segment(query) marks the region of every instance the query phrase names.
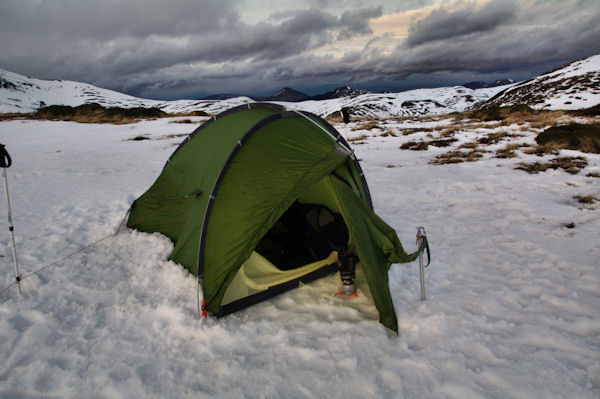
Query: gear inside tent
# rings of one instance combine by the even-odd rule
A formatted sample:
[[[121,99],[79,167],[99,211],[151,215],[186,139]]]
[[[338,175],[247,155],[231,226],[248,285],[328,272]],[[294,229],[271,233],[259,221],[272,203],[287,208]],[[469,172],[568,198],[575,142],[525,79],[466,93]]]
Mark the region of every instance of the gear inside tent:
[[[393,229],[374,213],[368,187],[360,166],[347,142],[327,121],[309,112],[290,111],[279,105],[264,103],[252,103],[228,110],[208,120],[191,134],[172,154],[154,184],[132,204],[127,226],[146,232],[161,232],[175,243],[170,259],[182,265],[199,278],[204,297],[206,311],[217,316],[228,314],[318,278],[334,273],[348,261],[361,270],[383,324],[397,332],[397,322],[388,283],[388,269],[392,263],[411,262],[419,253],[407,254]]]

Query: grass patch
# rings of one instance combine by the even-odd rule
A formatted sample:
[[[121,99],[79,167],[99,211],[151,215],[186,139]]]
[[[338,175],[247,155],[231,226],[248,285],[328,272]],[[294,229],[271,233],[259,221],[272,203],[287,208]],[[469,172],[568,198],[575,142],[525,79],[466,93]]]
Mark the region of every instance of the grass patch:
[[[509,137],[513,137],[513,135],[511,135],[505,132],[494,132],[478,139],[478,143],[481,144],[495,144],[504,139]]]
[[[595,106],[584,109],[583,109],[568,111],[566,112],[570,115],[577,116],[591,117],[598,116],[600,115],[600,104],[595,105]]]
[[[396,137],[396,134],[391,130],[389,129],[384,132],[385,133],[380,134],[380,137]]]
[[[360,130],[365,130],[380,129],[380,127],[377,120],[367,120],[367,121],[360,124],[352,128],[353,131]]]
[[[589,194],[591,195],[581,196],[577,196],[579,195],[573,196],[573,198],[578,200],[579,203],[588,205],[591,204],[599,200],[595,197],[596,196]]]
[[[425,141],[410,141],[405,143],[400,146],[400,149],[405,150],[419,151],[423,151],[428,149],[429,143]]]
[[[477,142],[468,142],[462,144],[457,148],[462,149],[475,149],[478,147],[479,143]]]
[[[450,137],[454,135],[459,129],[455,128],[447,128],[443,130],[442,130],[440,134],[441,137]]]
[[[521,144],[515,143],[511,143],[513,144],[508,144],[503,148],[496,151],[495,158],[499,158],[503,159],[510,158],[514,158],[518,155],[515,152],[515,150],[521,147]]]
[[[483,156],[483,152],[479,150],[473,150],[465,152],[457,150],[456,151],[452,151],[436,156],[429,164],[439,165],[466,162],[474,162],[478,160]]]
[[[122,124],[135,122],[144,119],[151,119],[160,118],[168,116],[165,112],[157,108],[145,108],[141,107],[133,108],[125,108],[113,107],[107,108],[95,103],[85,104],[75,107],[60,105],[54,105],[40,109],[31,116],[32,119],[47,120],[52,120],[73,121],[81,123],[105,123]]]
[[[370,136],[364,135],[366,134],[361,134],[361,135],[354,137],[348,138],[347,141],[350,142],[354,143],[357,142],[362,141],[369,137]]]
[[[11,113],[0,113],[0,121],[2,121],[18,119],[24,118],[31,117],[31,114]]]
[[[455,138],[439,138],[441,139],[432,140],[428,142],[431,145],[438,147],[447,147],[459,140]]]
[[[566,149],[577,150],[589,153],[600,153],[600,125],[592,124],[585,124],[573,123],[568,125],[554,126],[547,129],[536,137],[536,142],[541,146],[550,146],[556,149]]]
[[[515,169],[523,170],[531,174],[536,174],[551,169],[555,170],[561,168],[566,172],[572,174],[577,174],[579,171],[587,166],[587,160],[582,157],[557,157],[546,163],[538,162],[529,164],[525,163],[520,163]]]
[[[514,114],[532,114],[536,111],[524,104],[517,104],[515,105],[501,107],[499,106],[493,106],[486,108],[481,109],[468,113],[468,117],[471,119],[474,119],[486,122],[489,121],[498,121],[506,119],[509,115]]]
[[[436,139],[428,141],[410,141],[405,143],[400,146],[400,149],[407,150],[405,149],[416,151],[420,151],[427,150],[429,145],[440,147],[447,147],[458,140],[455,138],[439,138],[441,139]]]
[[[407,136],[413,134],[423,132],[433,132],[433,129],[429,128],[406,128],[402,129],[402,134],[403,136]]]
[[[504,107],[497,106],[469,112],[452,114],[457,123],[465,123],[463,119],[468,119],[485,123],[484,125],[472,125],[471,129],[478,127],[487,128],[492,128],[502,126],[509,126],[514,124],[527,126],[526,130],[548,128],[546,127],[556,125],[561,118],[569,114],[565,111],[533,110],[527,106],[519,105]]]

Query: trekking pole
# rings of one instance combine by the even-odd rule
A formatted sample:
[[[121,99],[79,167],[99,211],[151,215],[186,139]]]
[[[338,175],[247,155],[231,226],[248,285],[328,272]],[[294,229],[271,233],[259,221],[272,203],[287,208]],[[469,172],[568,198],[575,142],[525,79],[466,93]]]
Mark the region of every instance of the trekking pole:
[[[425,300],[425,291],[424,268],[429,266],[430,260],[430,252],[426,234],[424,227],[420,226],[421,227],[417,227],[417,241],[419,253],[419,264],[420,274],[421,296],[421,300]],[[423,260],[423,253],[426,249],[428,260],[427,265],[424,265]]]
[[[8,213],[9,230],[11,235],[12,247],[13,260],[15,272],[15,276],[18,286],[19,294],[22,294],[21,289],[21,275],[19,272],[17,258],[16,248],[14,236],[14,227],[12,221],[12,216],[10,204],[8,187],[6,169],[12,165],[12,160],[4,145],[0,143],[0,168],[2,168],[5,195]]]

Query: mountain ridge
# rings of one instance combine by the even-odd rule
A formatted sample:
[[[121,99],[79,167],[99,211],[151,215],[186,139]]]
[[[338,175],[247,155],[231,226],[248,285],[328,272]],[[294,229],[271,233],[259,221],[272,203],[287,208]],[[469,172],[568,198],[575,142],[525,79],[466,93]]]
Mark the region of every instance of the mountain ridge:
[[[495,106],[507,106],[519,104],[527,104],[533,108],[538,109],[559,110],[557,109],[572,110],[592,107],[600,103],[600,55],[595,55],[581,60],[575,61],[542,74],[536,77],[513,85],[497,94],[488,100],[478,105],[477,108],[485,108]]]
[[[307,110],[323,117],[335,114],[346,106],[354,116],[366,116],[385,117],[442,114],[492,106],[514,105],[520,103],[529,104],[538,109],[571,109],[588,108],[600,102],[600,54],[566,65],[524,82],[494,86],[505,81],[492,82],[484,85],[494,85],[489,87],[474,89],[463,86],[453,86],[412,90],[395,93],[372,93],[343,86],[321,95],[311,96],[288,87],[283,88],[269,97],[255,98],[222,94],[213,99],[160,101],[139,98],[80,82],[60,80],[44,80],[27,77],[0,69],[0,113],[29,113],[48,105],[64,105],[75,106],[92,103],[97,103],[105,107],[133,108],[138,107],[157,108],[169,114],[199,111],[216,114],[233,107],[257,101],[276,102],[292,110]]]

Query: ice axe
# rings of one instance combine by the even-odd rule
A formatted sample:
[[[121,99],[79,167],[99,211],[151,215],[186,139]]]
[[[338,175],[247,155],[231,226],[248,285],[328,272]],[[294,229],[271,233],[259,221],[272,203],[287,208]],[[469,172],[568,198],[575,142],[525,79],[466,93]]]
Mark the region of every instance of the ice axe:
[[[12,165],[12,160],[4,145],[0,143],[0,168],[2,168],[3,179],[4,183],[4,189],[8,213],[9,230],[11,235],[12,247],[13,260],[15,272],[15,276],[17,284],[18,284],[19,294],[21,294],[21,274],[19,273],[16,249],[14,234],[14,226],[13,226],[11,209],[9,195],[6,169]]]
[[[430,251],[426,233],[424,227],[420,226],[417,229],[417,242],[419,253],[419,266],[420,272],[421,294],[421,300],[425,300],[425,287],[424,272],[424,268],[429,266],[431,258],[430,255]],[[424,265],[423,258],[423,254],[426,250],[427,256],[427,264]]]

